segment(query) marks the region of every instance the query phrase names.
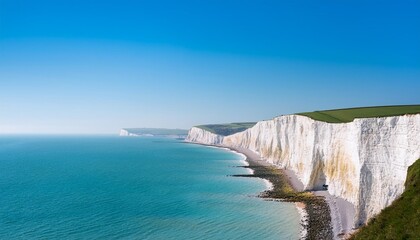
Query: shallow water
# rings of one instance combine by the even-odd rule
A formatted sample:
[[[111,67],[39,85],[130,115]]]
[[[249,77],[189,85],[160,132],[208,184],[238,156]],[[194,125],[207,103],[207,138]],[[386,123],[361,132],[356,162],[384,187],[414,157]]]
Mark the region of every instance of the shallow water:
[[[225,150],[184,143],[173,139],[108,137],[100,136],[1,136],[0,141],[0,239],[299,239],[299,214],[293,204],[265,201],[254,196],[267,187],[262,179],[229,177],[228,175],[247,173],[247,169],[234,167],[244,164],[241,156]]]

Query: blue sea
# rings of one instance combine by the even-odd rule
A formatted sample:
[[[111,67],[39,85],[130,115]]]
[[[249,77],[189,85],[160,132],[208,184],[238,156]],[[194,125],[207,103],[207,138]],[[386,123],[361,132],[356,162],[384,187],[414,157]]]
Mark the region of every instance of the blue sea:
[[[176,139],[154,138],[101,136],[1,136],[0,141],[0,239],[214,239],[299,239],[300,215],[293,204],[268,201],[255,197],[268,186],[262,179],[233,177],[228,176],[234,174],[247,174],[249,169],[235,167],[244,165],[243,157],[226,150],[185,143]]]

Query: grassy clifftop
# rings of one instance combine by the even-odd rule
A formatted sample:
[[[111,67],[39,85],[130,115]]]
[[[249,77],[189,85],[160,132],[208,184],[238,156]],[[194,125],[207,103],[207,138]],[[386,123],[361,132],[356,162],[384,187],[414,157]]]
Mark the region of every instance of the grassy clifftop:
[[[226,136],[239,132],[243,131],[254,126],[257,122],[244,122],[242,123],[238,123],[220,124],[216,124],[200,125],[195,127],[197,127],[202,129],[219,135]]]
[[[339,123],[352,122],[356,118],[386,117],[389,116],[396,116],[408,114],[415,114],[420,113],[420,105],[403,105],[399,106],[387,106],[369,107],[357,108],[341,109],[320,111],[297,113],[297,114],[309,117],[315,120],[327,122],[332,123]]]
[[[390,206],[386,208],[376,217],[370,220],[368,224],[360,229],[351,239],[353,240],[386,239],[420,239],[420,158],[413,165],[409,167],[405,185],[406,188],[403,194]]]
[[[416,114],[420,113],[420,105],[401,105],[399,106],[389,106],[367,107],[356,108],[340,109],[319,111],[309,112],[297,113],[297,115],[307,116],[315,120],[322,121],[330,123],[341,123],[352,122],[356,118],[367,118],[378,117],[397,116],[409,114]],[[197,127],[216,134],[224,136],[230,135],[235,133],[240,132],[252,127],[257,123],[253,122],[244,122],[242,123],[216,124],[200,125],[195,127]]]

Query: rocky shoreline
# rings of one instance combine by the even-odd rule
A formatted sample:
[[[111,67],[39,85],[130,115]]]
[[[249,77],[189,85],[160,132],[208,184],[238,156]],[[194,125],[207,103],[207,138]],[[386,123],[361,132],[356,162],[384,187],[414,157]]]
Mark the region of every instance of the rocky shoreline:
[[[188,143],[197,144],[205,146],[224,148],[245,155],[248,166],[237,166],[239,167],[253,169],[253,174],[244,174],[230,175],[233,177],[254,177],[268,180],[272,184],[272,188],[261,193],[257,196],[268,201],[275,201],[292,202],[297,203],[299,207],[304,208],[306,215],[302,222],[303,227],[306,233],[303,239],[312,240],[317,240],[321,239],[326,240],[334,239],[334,235],[331,222],[331,217],[330,208],[325,198],[326,197],[314,195],[312,192],[302,191],[300,183],[284,170],[276,167],[260,159],[259,155],[246,149],[235,148],[219,145],[214,145],[191,142]]]
[[[253,170],[253,174],[248,174],[232,175],[235,177],[253,177],[265,179],[269,181],[273,184],[273,188],[260,193],[258,196],[267,200],[276,201],[303,203],[307,216],[303,223],[306,233],[305,239],[333,239],[333,233],[331,223],[330,209],[324,197],[320,196],[316,196],[310,192],[299,192],[294,189],[286,176],[281,169],[265,164],[258,160],[251,158],[245,153],[236,149],[231,149],[244,154],[247,158],[246,161],[250,164],[247,166],[241,166],[245,168],[249,168]]]
[[[324,196],[317,196],[310,192],[306,192],[302,191],[299,181],[286,172],[285,170],[277,168],[269,163],[260,159],[259,155],[246,149],[229,147],[218,145],[214,145],[191,142],[189,143],[212,147],[216,147],[228,149],[242,154],[246,157],[245,161],[248,162],[248,166],[238,166],[254,170],[252,174],[241,174],[231,175],[234,177],[252,177],[266,179],[272,184],[272,188],[259,194],[258,197],[266,199],[268,201],[277,201],[298,203],[300,207],[304,207],[307,216],[303,219],[302,224],[306,233],[303,239],[312,240],[317,240],[321,239],[326,240],[334,239],[334,235],[331,222],[331,217],[330,208]]]

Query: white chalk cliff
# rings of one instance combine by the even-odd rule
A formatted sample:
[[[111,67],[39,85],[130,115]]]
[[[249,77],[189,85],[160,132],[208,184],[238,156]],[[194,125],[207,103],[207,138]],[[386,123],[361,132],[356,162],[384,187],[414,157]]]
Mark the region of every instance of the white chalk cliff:
[[[123,129],[121,129],[119,135],[120,136],[130,136],[130,134],[127,130]]]
[[[192,127],[189,131],[187,136],[186,141],[200,143],[214,145],[221,145],[224,137],[220,135],[215,134],[197,127]]]
[[[195,127],[190,130],[186,141],[231,147],[246,148],[260,154],[263,159],[282,168],[293,170],[304,185],[305,190],[320,189],[324,183],[329,185],[328,190],[330,194],[343,198],[354,205],[356,213],[353,223],[354,228],[359,226],[388,206],[403,192],[408,167],[420,158],[420,114],[401,116],[357,119],[349,123],[328,123],[314,120],[305,116],[295,115],[280,116],[270,120],[258,122],[255,126],[242,132],[223,137]]]
[[[138,136],[140,135],[136,134],[130,132],[125,129],[121,129],[119,135],[120,136]]]

